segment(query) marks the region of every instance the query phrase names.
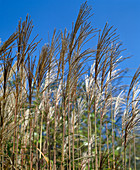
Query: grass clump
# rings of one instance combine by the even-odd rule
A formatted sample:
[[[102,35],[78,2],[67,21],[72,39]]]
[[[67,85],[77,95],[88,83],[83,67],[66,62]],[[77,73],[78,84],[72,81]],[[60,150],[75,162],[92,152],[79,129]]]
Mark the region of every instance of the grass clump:
[[[40,55],[36,57],[34,53],[39,42],[36,42],[36,37],[32,40],[29,39],[33,28],[32,21],[27,15],[25,22],[20,21],[16,32],[6,41],[0,47],[0,144],[0,163],[1,169],[62,169],[120,169],[136,169],[139,165],[139,146],[138,142],[139,138],[139,109],[140,87],[139,82],[140,68],[138,68],[128,88],[119,81],[123,76],[125,69],[120,69],[119,65],[125,58],[121,57],[122,48],[115,29],[106,24],[102,31],[93,28],[90,23],[91,9],[85,2],[80,8],[77,19],[71,31],[72,32],[54,30],[51,42],[46,44],[42,47]],[[98,38],[96,48],[87,47],[87,42],[95,40],[94,36]],[[91,69],[86,68],[87,63],[91,63]]]

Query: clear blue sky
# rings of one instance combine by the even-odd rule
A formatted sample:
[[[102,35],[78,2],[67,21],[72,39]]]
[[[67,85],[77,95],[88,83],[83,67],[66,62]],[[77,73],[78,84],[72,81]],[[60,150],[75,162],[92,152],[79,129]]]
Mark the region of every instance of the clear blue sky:
[[[48,41],[47,40],[48,30],[51,34],[55,28],[58,30],[66,28],[71,29],[72,21],[75,21],[80,5],[85,0],[0,0],[0,17],[1,15],[0,24],[0,38],[4,41],[15,31],[19,21],[20,17],[24,20],[27,13],[30,15],[33,21],[34,26],[33,36],[37,33],[39,34],[39,38],[43,38],[41,45]],[[88,0],[88,4],[92,6],[94,15],[91,19],[94,27],[102,29],[107,21],[110,25],[114,25],[115,28],[117,28],[117,33],[120,34],[120,38],[124,44],[124,48],[128,48],[125,54],[132,55],[134,56],[126,62],[123,66],[127,67],[132,68],[131,73],[134,73],[133,68],[137,68],[140,63],[140,0]]]

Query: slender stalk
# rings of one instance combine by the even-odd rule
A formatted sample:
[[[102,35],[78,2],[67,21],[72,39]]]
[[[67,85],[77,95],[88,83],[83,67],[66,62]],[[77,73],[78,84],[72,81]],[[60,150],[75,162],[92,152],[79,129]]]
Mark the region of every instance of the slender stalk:
[[[135,139],[135,131],[133,128],[133,142],[134,156],[134,170],[136,170],[136,152]],[[135,116],[135,111],[136,109],[134,105],[134,101],[135,101],[134,97],[134,93],[135,93],[133,89],[132,96],[132,102],[133,100],[132,105],[132,115]]]
[[[69,164],[69,170],[71,170],[71,147],[70,134],[70,130],[71,126],[69,125],[71,125],[70,120],[70,101],[69,97],[71,96],[68,96],[68,146],[69,150],[68,148],[69,152],[69,159],[68,157],[69,161],[68,160]]]
[[[40,150],[41,152],[42,151],[42,135],[43,123],[43,116],[44,114],[42,110],[41,115],[41,121],[40,134]],[[41,153],[40,151],[39,159],[40,158],[41,160]]]
[[[63,116],[63,133],[62,146],[62,159],[61,166],[61,170],[64,170],[64,155],[65,157],[64,152],[65,138],[65,122],[66,118],[65,111],[66,104],[64,104],[64,111],[62,112]],[[65,102],[64,101],[64,103],[65,103]]]
[[[99,63],[100,53],[101,52],[97,51],[95,63],[95,78],[94,79],[95,85],[94,89],[95,87],[94,94],[94,104],[93,108],[94,112],[94,118],[95,116],[94,121],[95,126],[94,124],[95,128],[94,126],[95,133],[94,131],[95,135],[95,170],[98,170],[98,153],[97,138],[97,89],[98,91],[97,86],[98,71],[99,67],[98,69],[99,65],[98,66]]]
[[[131,144],[129,144],[129,170],[131,169]]]
[[[90,143],[90,136],[91,138],[90,133],[90,106],[88,106],[88,156],[90,156],[90,146],[91,148]],[[88,158],[88,170],[90,170],[90,160]]]
[[[108,156],[107,157],[108,163],[108,167],[110,170],[110,165],[109,152],[109,144],[108,131],[108,125],[106,120],[106,132],[107,144],[107,152]]]
[[[95,127],[95,170],[98,170],[98,156],[97,143],[97,118],[96,105],[97,105],[96,102],[96,91],[97,89],[96,84],[96,80],[95,82],[95,86],[94,99],[94,107],[95,121],[94,119]]]
[[[46,155],[50,154],[49,153],[48,151],[49,151],[48,147],[49,148],[48,142],[49,144],[49,138],[48,140],[49,137],[48,132],[49,126],[48,113],[48,107],[47,105],[46,111],[47,115],[46,116],[46,124],[47,122],[46,129],[46,143],[45,141],[46,145]],[[49,168],[48,165],[48,163],[46,168],[48,169]]]
[[[72,152],[73,166],[73,170],[75,169],[75,158],[74,154],[75,148],[75,136],[74,138],[75,132],[75,117],[76,103],[76,86],[75,84],[74,91],[74,104],[73,117],[72,123],[73,127],[73,139],[72,148]]]
[[[112,127],[112,144],[113,158],[113,169],[115,170],[115,155],[114,142],[114,119],[112,105],[112,94],[111,96],[111,113]]]
[[[102,154],[101,150],[102,144],[102,112],[100,112],[100,136],[99,149],[99,166],[101,164],[101,160]]]
[[[136,152],[135,139],[135,131],[133,129],[133,143],[134,155],[134,170],[136,170]]]
[[[55,118],[54,122],[55,120],[54,125],[54,170],[56,170],[56,127],[57,115],[56,116],[57,112],[57,105],[55,105]],[[57,101],[56,102],[57,104]]]
[[[14,133],[13,146],[13,159],[12,162],[13,160],[13,164],[14,166],[15,158],[15,144],[17,132],[16,123],[17,123],[17,119],[18,105],[18,83],[16,86],[16,97],[15,101],[16,99],[15,106],[15,114],[14,118],[15,116],[14,122],[15,128]]]
[[[78,107],[78,123],[77,128],[78,134],[77,132],[78,136],[77,144],[78,152],[78,157],[81,157],[80,151],[79,147],[80,149],[80,112]],[[78,158],[78,165],[80,165],[80,160]],[[78,166],[78,170],[80,170],[80,166]]]
[[[72,149],[72,156],[73,166],[73,170],[75,169],[75,165],[74,156],[75,145],[74,147],[75,142],[74,133],[75,135],[74,128],[74,123],[75,111],[73,111],[73,136]]]

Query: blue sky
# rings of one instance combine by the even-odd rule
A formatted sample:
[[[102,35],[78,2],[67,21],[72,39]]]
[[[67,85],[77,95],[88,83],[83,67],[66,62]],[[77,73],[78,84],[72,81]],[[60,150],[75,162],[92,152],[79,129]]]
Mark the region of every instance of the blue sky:
[[[60,29],[64,30],[65,26],[70,31],[72,23],[76,19],[80,5],[85,0],[11,0],[0,0],[0,14],[1,18],[0,23],[0,38],[4,41],[15,31],[19,20],[21,17],[23,21],[28,13],[31,17],[33,21],[34,27],[33,31],[33,35],[39,34],[39,38],[43,38],[41,45],[47,42],[48,32],[52,33],[54,29],[60,30]],[[130,75],[132,75],[140,63],[140,55],[139,51],[140,47],[140,0],[88,0],[88,4],[92,6],[94,15],[91,19],[94,27],[102,29],[107,21],[110,25],[114,25],[114,28],[117,28],[117,32],[120,36],[120,40],[124,43],[123,47],[128,49],[124,54],[133,55],[133,57],[125,62],[122,66],[130,68]]]

